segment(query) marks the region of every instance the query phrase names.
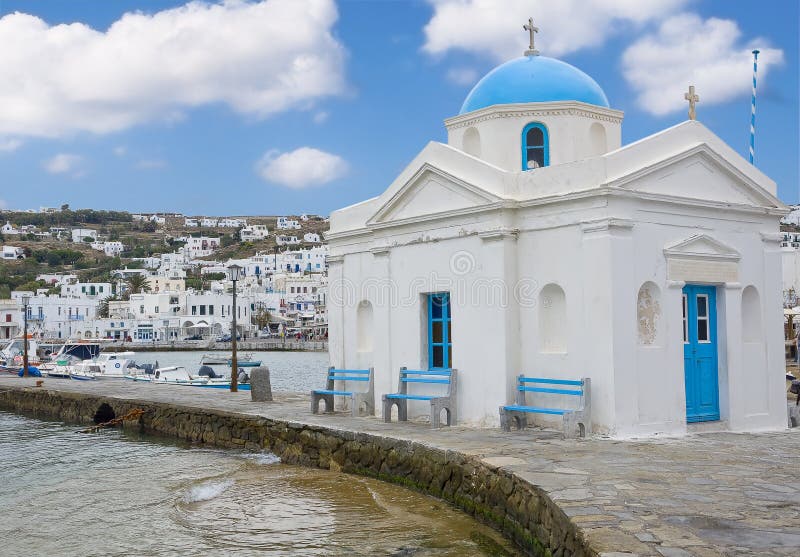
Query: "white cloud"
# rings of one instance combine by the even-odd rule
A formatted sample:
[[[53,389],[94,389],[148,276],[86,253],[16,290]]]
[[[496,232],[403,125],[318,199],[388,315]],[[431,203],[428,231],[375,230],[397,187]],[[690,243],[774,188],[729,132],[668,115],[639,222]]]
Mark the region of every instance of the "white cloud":
[[[495,0],[429,0],[435,12],[424,28],[426,39],[423,50],[432,55],[442,54],[453,49],[489,56],[499,62],[521,56],[528,45],[528,34],[522,27],[531,16],[540,30],[536,37],[536,47],[543,55],[558,56],[601,44],[610,36],[628,29],[633,25],[640,25],[674,13],[690,0],[503,0],[502,5]]]
[[[319,111],[314,114],[313,118],[313,122],[317,124],[321,124],[327,121],[329,117],[329,113],[326,111]]]
[[[302,147],[293,151],[282,153],[276,150],[268,151],[256,164],[256,172],[266,181],[297,189],[321,185],[343,177],[348,171],[349,167],[346,161],[339,156],[309,147]]]
[[[747,96],[752,90],[752,48],[760,48],[758,72],[760,82],[768,73],[770,68],[783,62],[783,50],[767,47],[764,38],[746,42],[741,40],[741,32],[735,21],[712,18],[704,20],[694,14],[682,14],[665,20],[655,32],[645,35],[627,48],[622,57],[623,76],[636,93],[636,104],[654,115],[661,115],[688,108],[683,96],[690,84],[695,85],[700,99],[698,111],[704,106],[726,102],[738,96]]]
[[[447,71],[446,75],[447,79],[456,84],[461,85],[472,85],[477,82],[479,75],[476,69],[465,67],[455,67]]]
[[[23,143],[21,140],[15,139],[4,139],[0,138],[0,153],[5,152],[13,152],[19,148]]]
[[[255,3],[242,0],[225,0],[221,5],[198,1],[152,14],[126,13],[103,33],[81,23],[50,26],[39,17],[17,12],[0,18],[0,44],[15,46],[0,50],[0,134],[54,137],[79,132],[108,133],[152,120],[177,121],[192,107],[221,103],[240,113],[260,118],[291,109],[310,109],[316,99],[345,92],[346,86],[344,74],[345,49],[331,34],[338,15],[334,0],[267,0]]]
[[[125,156],[127,153],[127,148],[124,146],[118,146],[113,149],[113,152],[116,156],[121,157]]]
[[[43,162],[44,169],[51,174],[68,174],[74,177],[81,177],[84,173],[82,167],[83,159],[81,156],[67,153],[60,153]]]

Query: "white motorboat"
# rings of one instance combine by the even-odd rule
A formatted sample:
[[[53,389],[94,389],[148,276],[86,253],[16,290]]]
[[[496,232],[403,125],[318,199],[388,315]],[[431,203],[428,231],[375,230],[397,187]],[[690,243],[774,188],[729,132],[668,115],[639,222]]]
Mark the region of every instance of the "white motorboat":
[[[76,380],[95,380],[102,376],[103,374],[102,366],[96,362],[91,360],[83,360],[70,367],[69,365],[69,378]]]

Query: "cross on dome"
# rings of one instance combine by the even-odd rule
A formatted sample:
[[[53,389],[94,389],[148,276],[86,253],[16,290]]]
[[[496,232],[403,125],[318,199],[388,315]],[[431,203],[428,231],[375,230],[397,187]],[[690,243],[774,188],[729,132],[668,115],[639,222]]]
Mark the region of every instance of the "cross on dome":
[[[695,94],[695,87],[690,84],[688,92],[684,94],[684,98],[689,102],[689,108],[688,115],[690,120],[696,120],[696,103],[700,101],[699,96]]]
[[[539,55],[539,51],[535,49],[534,40],[534,36],[539,30],[539,28],[533,25],[532,17],[529,17],[528,24],[523,25],[523,29],[529,32],[530,40],[529,49],[524,52],[524,56],[535,56]]]

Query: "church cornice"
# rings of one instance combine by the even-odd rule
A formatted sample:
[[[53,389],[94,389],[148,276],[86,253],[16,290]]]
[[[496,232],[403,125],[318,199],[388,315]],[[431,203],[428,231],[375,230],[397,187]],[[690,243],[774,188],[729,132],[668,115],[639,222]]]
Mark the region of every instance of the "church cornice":
[[[554,116],[579,116],[617,124],[621,123],[624,115],[622,111],[604,108],[575,101],[560,101],[548,103],[531,103],[496,105],[447,119],[443,122],[448,130],[452,130],[470,126],[482,122],[499,118],[526,118],[535,119]]]

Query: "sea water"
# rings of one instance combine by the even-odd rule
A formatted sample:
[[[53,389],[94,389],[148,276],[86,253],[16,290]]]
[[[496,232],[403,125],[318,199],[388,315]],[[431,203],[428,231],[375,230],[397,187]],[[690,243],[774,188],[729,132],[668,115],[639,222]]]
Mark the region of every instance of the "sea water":
[[[341,555],[452,556],[513,555],[513,550],[496,533],[436,499],[374,480],[334,472],[284,465],[271,453],[249,453],[195,448],[168,440],[109,429],[93,434],[80,433],[81,427],[37,420],[0,412],[0,556],[183,556],[228,555],[291,556]]]

